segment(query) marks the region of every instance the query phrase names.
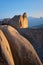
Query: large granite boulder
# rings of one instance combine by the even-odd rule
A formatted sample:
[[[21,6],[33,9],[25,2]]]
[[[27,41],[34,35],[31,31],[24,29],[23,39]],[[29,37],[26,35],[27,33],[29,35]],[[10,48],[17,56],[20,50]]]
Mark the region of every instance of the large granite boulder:
[[[5,65],[14,65],[13,57],[11,51],[8,41],[5,36],[3,32],[2,31],[1,29],[0,32],[0,63],[1,63],[0,65],[2,65],[2,64]]]
[[[3,32],[7,39],[9,43],[11,50],[15,63],[15,65],[42,65],[41,61],[38,56],[35,50],[29,41],[19,34],[16,29],[10,26],[1,26],[1,28],[0,28]]]

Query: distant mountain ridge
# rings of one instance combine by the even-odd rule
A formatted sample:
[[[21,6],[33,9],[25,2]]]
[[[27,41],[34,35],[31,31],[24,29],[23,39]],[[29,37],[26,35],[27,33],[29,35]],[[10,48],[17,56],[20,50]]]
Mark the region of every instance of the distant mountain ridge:
[[[0,19],[0,21],[3,21],[3,19]]]
[[[37,26],[38,27],[42,25],[43,23],[43,17],[37,18],[32,17],[28,17],[29,25],[28,23],[29,27],[32,27]]]
[[[34,26],[32,27],[34,28],[43,28],[43,24],[40,25]]]

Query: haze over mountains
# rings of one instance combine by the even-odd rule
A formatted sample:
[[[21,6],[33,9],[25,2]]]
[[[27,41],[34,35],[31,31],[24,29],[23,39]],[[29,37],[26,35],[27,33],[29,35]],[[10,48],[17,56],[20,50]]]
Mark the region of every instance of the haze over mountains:
[[[29,27],[32,27],[35,28],[33,27],[38,28],[43,27],[43,17],[37,18],[32,17],[28,17],[29,24],[28,22]]]

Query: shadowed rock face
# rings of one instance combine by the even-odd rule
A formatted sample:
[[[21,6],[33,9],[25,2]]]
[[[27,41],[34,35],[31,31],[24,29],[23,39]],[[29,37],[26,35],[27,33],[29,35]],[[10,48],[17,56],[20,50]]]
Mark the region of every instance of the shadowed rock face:
[[[4,34],[6,37],[8,41],[11,48],[12,53],[15,63],[15,65],[42,65],[42,64],[36,52],[30,42],[18,33],[17,30],[16,31],[13,27],[9,26],[1,26],[1,28],[0,28],[4,33]]]
[[[43,28],[37,29],[30,29],[32,28],[28,29],[30,28],[26,28],[24,29],[18,29],[19,33],[31,42],[31,43],[34,47],[36,51],[42,62],[43,64]]]
[[[9,20],[8,24],[16,28],[28,28],[28,22],[26,13],[24,13],[23,16],[19,15],[14,16],[11,20]]]
[[[0,48],[0,65],[6,65],[7,63],[5,59],[3,58],[2,53],[1,46]]]
[[[21,15],[17,15],[15,16],[11,19],[9,20],[8,24],[16,28],[22,28],[23,18]]]
[[[4,20],[3,18],[2,25],[8,25],[8,20],[9,22],[10,18],[5,18]]]

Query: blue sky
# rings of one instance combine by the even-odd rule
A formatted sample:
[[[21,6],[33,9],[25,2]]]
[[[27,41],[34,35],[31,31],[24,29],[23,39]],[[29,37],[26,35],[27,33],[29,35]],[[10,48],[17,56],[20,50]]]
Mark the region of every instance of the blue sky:
[[[14,15],[21,14],[21,15],[25,12],[26,12],[28,16],[37,17],[43,17],[43,0],[0,0],[0,19],[3,18],[7,18],[5,17],[9,18],[7,17],[13,17]]]

